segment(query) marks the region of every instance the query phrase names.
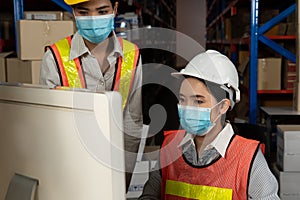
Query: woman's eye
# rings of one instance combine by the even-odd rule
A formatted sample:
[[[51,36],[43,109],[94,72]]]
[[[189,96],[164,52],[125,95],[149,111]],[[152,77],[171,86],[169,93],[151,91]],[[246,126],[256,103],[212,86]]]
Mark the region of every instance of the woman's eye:
[[[98,11],[98,14],[101,15],[105,15],[109,12],[107,11]]]
[[[199,105],[203,103],[203,101],[201,100],[195,100],[194,103],[195,105]]]
[[[184,101],[184,99],[183,98],[179,98],[179,103],[183,103]]]

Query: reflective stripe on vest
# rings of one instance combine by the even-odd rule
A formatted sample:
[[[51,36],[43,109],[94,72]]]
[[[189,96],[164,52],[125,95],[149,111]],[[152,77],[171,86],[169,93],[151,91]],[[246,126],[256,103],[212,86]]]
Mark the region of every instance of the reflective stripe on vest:
[[[85,82],[81,65],[80,64],[79,58],[75,58],[74,60],[69,60],[70,50],[71,41],[71,37],[70,36],[66,38],[58,41],[54,44],[51,47],[55,54],[62,80],[62,86],[73,88],[86,88]]]
[[[115,81],[113,89],[115,91],[119,91],[122,97],[122,104],[123,110],[125,107],[130,94],[133,83],[136,68],[139,56],[139,50],[136,45],[130,42],[120,38],[118,38],[122,48],[124,56],[125,58],[119,57],[118,62],[118,68],[117,68]],[[78,58],[76,58],[73,60],[69,60],[70,51],[71,47],[71,36],[61,40],[52,45],[51,46],[57,62],[61,77],[62,81],[62,86],[73,88],[86,88],[85,80],[83,75],[83,71]]]
[[[170,180],[166,180],[166,184],[165,193],[168,194],[179,197],[189,198],[189,199],[210,200],[231,200],[232,198],[232,189],[213,187],[209,186],[195,185],[187,183],[176,181]]]
[[[139,54],[139,50],[136,45],[128,41],[121,38],[118,38],[123,50],[124,58],[120,57],[119,56],[118,67],[114,87],[114,91],[119,91],[122,97],[122,106],[124,110],[124,108],[127,102],[127,100],[130,94],[133,83],[134,78]]]

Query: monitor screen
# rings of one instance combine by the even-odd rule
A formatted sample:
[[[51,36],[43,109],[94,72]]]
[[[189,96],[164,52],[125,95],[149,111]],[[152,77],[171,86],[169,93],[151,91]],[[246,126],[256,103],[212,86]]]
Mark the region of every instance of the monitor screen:
[[[77,200],[87,199],[92,200],[106,199],[119,200],[125,199],[125,184],[122,126],[122,114],[121,97],[118,92],[96,93],[85,91],[57,90],[45,88],[25,86],[14,86],[0,85],[0,162],[0,200],[4,200],[11,181],[16,174],[28,177],[38,181],[34,199],[47,200],[64,200],[68,199]]]

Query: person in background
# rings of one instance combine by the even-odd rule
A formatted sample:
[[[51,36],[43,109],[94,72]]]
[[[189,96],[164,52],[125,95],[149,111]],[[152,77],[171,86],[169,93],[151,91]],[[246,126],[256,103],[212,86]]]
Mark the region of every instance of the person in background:
[[[207,50],[206,52],[199,54],[192,59],[186,67],[179,72],[172,73],[173,76],[184,78],[180,88],[179,96],[178,111],[182,130],[166,131],[164,141],[160,151],[159,169],[150,173],[149,179],[145,185],[143,192],[138,200],[153,199],[199,199],[203,200],[220,199],[225,200],[230,199],[241,200],[248,199],[271,200],[279,199],[277,194],[278,190],[278,184],[276,179],[270,170],[261,149],[258,141],[244,138],[234,133],[233,129],[229,121],[226,120],[226,113],[240,100],[240,96],[238,74],[234,65],[227,57],[214,50]]]
[[[136,155],[139,146],[143,122],[142,115],[141,91],[142,79],[141,57],[137,46],[127,40],[116,37],[114,30],[114,19],[117,13],[118,3],[112,0],[65,0],[65,3],[71,6],[76,23],[77,31],[74,35],[70,36],[58,41],[47,48],[42,60],[40,75],[40,83],[52,87],[85,88],[95,91],[118,91],[122,94],[122,99],[124,126],[125,158],[126,182],[127,190],[130,183],[132,173],[135,165]]]

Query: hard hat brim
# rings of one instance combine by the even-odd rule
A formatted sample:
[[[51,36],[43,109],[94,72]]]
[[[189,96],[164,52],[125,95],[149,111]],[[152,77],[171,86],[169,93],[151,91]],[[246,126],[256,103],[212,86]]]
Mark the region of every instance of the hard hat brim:
[[[73,5],[85,2],[90,1],[88,0],[64,0],[65,3],[69,5]]]
[[[171,73],[172,76],[176,78],[181,78],[185,76],[195,77],[196,78],[200,78],[200,79],[202,78],[198,77],[191,73],[181,72],[175,72]]]

